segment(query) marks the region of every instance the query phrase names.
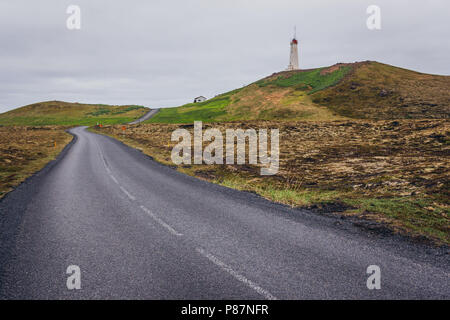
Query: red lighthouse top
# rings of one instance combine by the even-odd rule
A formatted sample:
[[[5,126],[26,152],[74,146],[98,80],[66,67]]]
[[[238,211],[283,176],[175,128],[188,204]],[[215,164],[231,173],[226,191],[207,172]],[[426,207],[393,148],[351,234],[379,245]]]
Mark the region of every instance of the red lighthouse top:
[[[298,41],[294,38],[293,37],[292,43],[294,44],[298,44]]]

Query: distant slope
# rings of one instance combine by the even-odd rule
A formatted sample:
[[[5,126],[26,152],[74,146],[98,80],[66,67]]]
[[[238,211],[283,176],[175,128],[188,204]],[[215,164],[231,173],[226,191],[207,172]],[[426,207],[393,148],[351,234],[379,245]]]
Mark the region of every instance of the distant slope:
[[[130,124],[137,124],[145,121],[149,119],[155,115],[160,109],[158,108],[156,109],[152,109],[145,114],[141,117],[129,123]]]
[[[201,103],[191,103],[175,108],[165,108],[147,122],[162,123],[190,123],[197,119],[205,122],[260,119],[269,120],[335,120],[349,118],[391,119],[426,118],[450,118],[450,77],[424,74],[379,63],[368,61],[348,64],[339,64],[329,67],[305,70],[279,72],[242,88],[218,96]]]
[[[85,104],[56,101],[48,101],[29,105],[9,111],[0,115],[0,125],[94,125],[98,123],[107,124],[117,124],[130,122],[144,115],[150,110],[146,107],[133,105],[116,106],[97,104]]]

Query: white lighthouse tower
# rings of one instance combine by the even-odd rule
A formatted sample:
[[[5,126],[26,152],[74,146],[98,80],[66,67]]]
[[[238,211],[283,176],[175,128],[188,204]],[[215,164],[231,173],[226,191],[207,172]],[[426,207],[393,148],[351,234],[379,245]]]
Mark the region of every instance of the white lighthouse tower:
[[[289,64],[287,70],[288,71],[294,70],[298,70],[299,69],[298,54],[298,42],[296,39],[296,31],[294,31],[294,36],[290,44],[290,59]]]

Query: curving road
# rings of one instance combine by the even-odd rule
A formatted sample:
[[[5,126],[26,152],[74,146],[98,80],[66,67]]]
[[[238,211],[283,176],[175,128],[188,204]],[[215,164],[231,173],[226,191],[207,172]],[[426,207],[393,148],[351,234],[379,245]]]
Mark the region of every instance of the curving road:
[[[152,117],[157,113],[158,113],[160,109],[152,109],[143,116],[142,117],[131,122],[128,124],[137,124],[145,121],[151,118]]]
[[[268,202],[255,195],[218,186],[187,176],[153,161],[143,154],[111,138],[89,132],[81,127],[72,129],[76,141],[60,155],[59,159],[10,193],[0,203],[0,299],[124,299],[128,298],[163,299],[293,299],[450,298],[448,255],[443,251],[414,244],[396,237],[372,234],[358,228],[348,221],[288,208]],[[377,264],[381,269],[381,290],[367,290],[366,267]],[[67,290],[66,268],[70,265],[78,265],[81,270],[81,290]]]

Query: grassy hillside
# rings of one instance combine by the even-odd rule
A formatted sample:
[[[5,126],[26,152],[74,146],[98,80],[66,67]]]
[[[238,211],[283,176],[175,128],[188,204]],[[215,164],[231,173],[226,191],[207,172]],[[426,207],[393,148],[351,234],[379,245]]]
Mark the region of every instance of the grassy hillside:
[[[132,121],[144,115],[150,109],[140,106],[130,105],[116,106],[97,104],[88,104],[72,103],[57,101],[49,101],[29,105],[0,114],[0,125],[31,125],[35,126],[50,125],[94,125],[98,123],[107,124],[119,124]]]
[[[190,103],[180,107],[163,109],[154,117],[147,122],[155,123],[191,123],[195,120],[201,120],[205,122],[244,120],[313,120],[374,119],[435,119],[450,118],[450,77],[424,74],[375,62],[360,62],[349,64],[339,64],[329,67],[305,70],[279,72],[242,88],[220,95],[201,103]]]
[[[219,120],[229,121],[230,120],[235,120],[233,116],[227,113],[227,109],[233,101],[232,97],[242,89],[237,89],[217,96],[204,102],[196,103],[191,103],[175,108],[162,108],[155,116],[145,122],[156,123],[191,123],[196,120],[201,120],[207,122]]]
[[[350,76],[343,79],[339,84],[316,93],[312,95],[312,102],[326,106],[335,113],[352,118],[381,119],[448,119],[450,115],[450,76],[440,76],[420,73],[379,63],[371,62],[360,64]]]

